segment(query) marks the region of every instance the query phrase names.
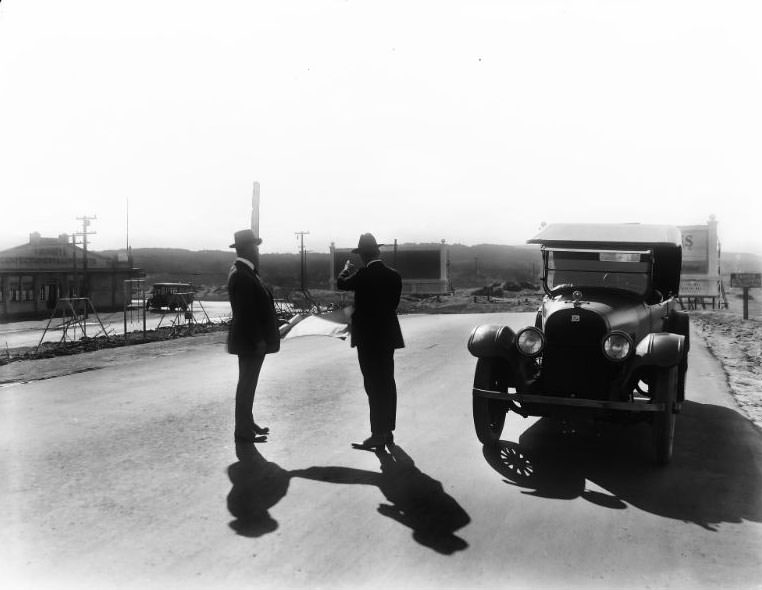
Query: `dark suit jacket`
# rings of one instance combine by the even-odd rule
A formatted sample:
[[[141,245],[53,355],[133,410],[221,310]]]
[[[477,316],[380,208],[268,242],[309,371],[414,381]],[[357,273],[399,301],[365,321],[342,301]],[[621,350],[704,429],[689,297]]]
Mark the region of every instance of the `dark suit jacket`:
[[[229,353],[241,355],[277,352],[280,346],[280,338],[272,295],[259,278],[259,275],[242,261],[236,259],[228,278],[228,289],[232,312],[232,320],[228,334],[227,347]]]
[[[386,266],[380,261],[373,261],[367,266],[348,276],[341,274],[337,277],[338,289],[355,291],[354,310],[351,320],[351,346],[356,346],[389,350],[405,347],[396,312],[400,299],[402,284],[401,278],[398,272]]]

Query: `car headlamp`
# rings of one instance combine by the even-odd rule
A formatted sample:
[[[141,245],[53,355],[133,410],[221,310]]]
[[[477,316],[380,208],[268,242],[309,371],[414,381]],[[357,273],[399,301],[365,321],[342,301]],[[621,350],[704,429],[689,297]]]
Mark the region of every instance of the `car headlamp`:
[[[633,340],[626,332],[614,331],[605,336],[602,342],[603,351],[606,358],[612,361],[618,362],[626,360],[632,353],[634,349]]]
[[[534,327],[528,327],[520,330],[516,337],[516,346],[521,353],[527,356],[533,357],[539,355],[542,351],[544,347],[544,335],[540,330]]]

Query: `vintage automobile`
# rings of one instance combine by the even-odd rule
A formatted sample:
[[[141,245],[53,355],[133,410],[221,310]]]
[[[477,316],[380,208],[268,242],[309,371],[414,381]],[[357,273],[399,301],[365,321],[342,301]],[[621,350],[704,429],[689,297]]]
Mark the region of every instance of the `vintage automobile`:
[[[542,246],[544,297],[534,324],[515,331],[507,326],[490,324],[475,326],[468,340],[468,349],[477,359],[473,390],[473,418],[477,437],[483,445],[495,445],[500,438],[508,411],[521,415],[631,422],[643,420],[651,422],[656,462],[664,465],[671,460],[676,416],[684,399],[689,346],[689,317],[677,308],[682,254],[681,232],[673,226],[630,224],[550,224],[527,242]]]
[[[155,310],[169,309],[170,311],[181,310],[185,311],[189,309],[194,299],[194,292],[191,284],[187,283],[173,283],[166,282],[162,283],[154,283],[151,291],[146,299],[146,309]]]

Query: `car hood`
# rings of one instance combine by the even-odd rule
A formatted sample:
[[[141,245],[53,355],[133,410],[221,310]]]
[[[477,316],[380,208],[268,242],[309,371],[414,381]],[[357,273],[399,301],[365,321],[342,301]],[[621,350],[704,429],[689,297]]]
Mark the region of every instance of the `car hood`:
[[[576,309],[594,313],[603,319],[607,326],[609,331],[616,330],[622,330],[636,337],[641,336],[639,327],[649,323],[645,319],[648,315],[648,308],[644,303],[623,297],[608,297],[604,300],[598,299],[582,298],[576,303],[571,296],[561,295],[551,298],[547,298],[543,303],[543,323],[554,314],[561,313],[568,313]]]

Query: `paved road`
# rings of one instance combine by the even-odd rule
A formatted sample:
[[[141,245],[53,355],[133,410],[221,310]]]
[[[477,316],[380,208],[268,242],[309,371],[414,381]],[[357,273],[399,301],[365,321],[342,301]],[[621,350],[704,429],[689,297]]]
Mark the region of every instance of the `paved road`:
[[[232,442],[232,393],[235,383],[235,358],[225,354],[220,334],[90,353],[71,360],[81,372],[0,388],[0,506],[0,579],[22,588],[490,588],[523,587],[605,588],[759,588],[762,577],[762,435],[734,408],[720,367],[694,337],[689,380],[690,399],[678,421],[674,462],[667,470],[653,467],[648,456],[649,430],[639,427],[566,433],[549,421],[510,417],[500,452],[484,452],[472,432],[469,392],[475,360],[465,351],[465,339],[475,323],[504,321],[517,326],[532,321],[532,314],[407,316],[402,323],[408,346],[396,356],[399,392],[398,451],[381,457],[349,447],[367,435],[366,405],[355,355],[345,342],[314,336],[285,341],[282,352],[266,361],[256,405],[256,418],[272,427],[270,441],[238,452]]]

